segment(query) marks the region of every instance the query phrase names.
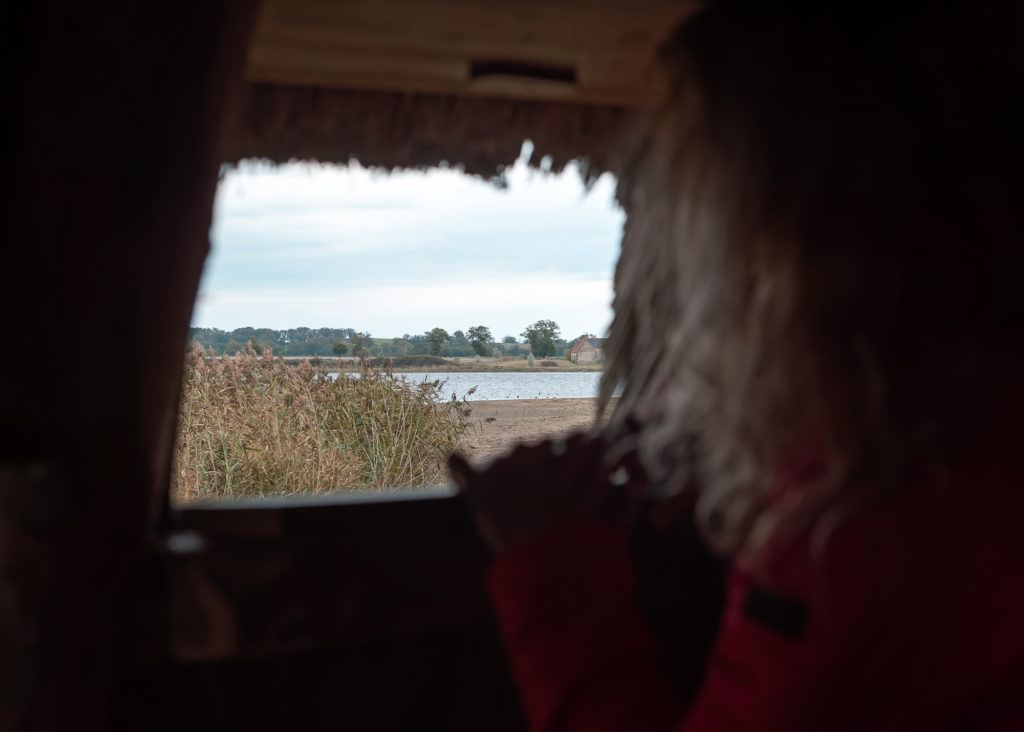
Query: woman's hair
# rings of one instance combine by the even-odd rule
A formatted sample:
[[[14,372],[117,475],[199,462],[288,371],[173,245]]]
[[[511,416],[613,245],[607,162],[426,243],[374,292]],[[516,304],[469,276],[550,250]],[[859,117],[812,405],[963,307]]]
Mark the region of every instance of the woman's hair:
[[[730,550],[786,522],[772,497],[779,467],[809,454],[822,460],[823,471],[812,487],[797,522],[807,526],[827,511],[894,490],[906,468],[947,455],[971,428],[971,401],[987,379],[998,348],[1021,334],[1020,176],[1024,174],[1017,137],[1024,133],[1019,107],[1024,69],[1018,49],[1020,20],[967,1],[916,8],[823,3],[786,13],[775,4],[713,4],[683,26],[662,51],[667,98],[634,138],[620,170],[619,198],[628,213],[615,281],[615,314],[608,343],[609,363],[602,394],[605,401],[617,385],[624,391],[614,419],[636,416],[646,423],[644,458],[655,477],[671,487],[682,480],[687,436],[696,435],[701,479],[697,516],[717,546]]]

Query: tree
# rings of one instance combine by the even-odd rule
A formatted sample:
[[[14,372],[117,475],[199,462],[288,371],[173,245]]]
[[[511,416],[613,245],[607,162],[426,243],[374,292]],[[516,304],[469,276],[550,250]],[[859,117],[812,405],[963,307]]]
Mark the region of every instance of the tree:
[[[441,354],[442,347],[447,343],[450,337],[447,331],[439,327],[435,327],[425,335],[430,344],[430,355],[437,356]]]
[[[468,340],[475,353],[480,356],[487,356],[491,355],[492,350],[490,345],[493,339],[491,332],[486,326],[481,325],[468,328]]]
[[[374,342],[369,333],[358,332],[351,339],[353,346],[353,355],[362,358],[370,355],[370,348],[374,347]]]
[[[461,330],[457,330],[452,333],[452,339],[454,344],[459,345],[465,346],[471,344],[465,333]]]
[[[502,338],[502,343],[507,344],[516,344],[517,342],[516,338],[511,335],[507,335]]]
[[[253,335],[258,342],[269,347],[278,346],[280,345],[279,338],[279,333],[277,330],[266,328],[258,328],[254,330]]]
[[[553,320],[538,320],[532,325],[527,327],[521,335],[530,343],[532,354],[536,357],[544,357],[555,356],[555,342],[560,336],[559,326]]]
[[[425,355],[429,353],[430,349],[430,343],[428,338],[428,334],[418,334],[420,335],[409,336],[404,339],[407,340],[411,343],[412,347],[411,355]]]
[[[348,352],[348,346],[341,341],[338,341],[333,344],[332,349],[332,353],[339,356],[343,355]]]
[[[399,338],[397,337],[392,339],[391,343],[392,345],[392,352],[397,355],[408,355],[413,349],[413,345],[407,337],[403,337]]]

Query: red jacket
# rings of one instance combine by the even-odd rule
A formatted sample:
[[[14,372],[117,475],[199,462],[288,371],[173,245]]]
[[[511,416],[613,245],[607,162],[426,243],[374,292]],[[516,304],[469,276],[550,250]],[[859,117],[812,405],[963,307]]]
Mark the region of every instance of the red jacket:
[[[576,524],[515,549],[498,560],[488,581],[532,730],[682,730],[696,732],[735,730],[1024,730],[1024,484],[1019,473],[986,468],[976,473],[968,491],[960,481],[927,480],[905,490],[901,496],[820,532],[770,547],[761,557],[757,574],[740,568],[733,569],[728,602],[701,687],[694,700],[684,700],[672,684],[664,653],[642,622],[634,598],[633,573],[623,534],[594,521]]]

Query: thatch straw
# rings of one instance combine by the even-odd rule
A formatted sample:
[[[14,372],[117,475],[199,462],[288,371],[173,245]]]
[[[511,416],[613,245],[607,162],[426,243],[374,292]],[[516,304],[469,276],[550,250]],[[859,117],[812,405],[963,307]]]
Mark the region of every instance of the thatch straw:
[[[356,157],[366,167],[401,168],[425,168],[445,163],[463,168],[468,174],[494,178],[519,157],[524,139],[534,143],[532,164],[538,165],[549,156],[552,170],[558,171],[573,159],[585,159],[581,169],[587,181],[612,168],[620,136],[639,112],[625,108],[568,103],[332,89],[265,84],[247,84],[240,93],[235,126],[226,137],[223,159],[228,163],[255,157],[281,163],[297,160],[345,163]]]

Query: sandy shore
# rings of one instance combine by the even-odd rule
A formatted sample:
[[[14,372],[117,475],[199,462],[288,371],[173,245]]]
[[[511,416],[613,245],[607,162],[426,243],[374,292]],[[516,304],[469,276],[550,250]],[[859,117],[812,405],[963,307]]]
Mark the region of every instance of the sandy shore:
[[[572,398],[568,399],[498,400],[471,402],[470,428],[460,442],[460,450],[474,463],[495,458],[508,450],[517,442],[532,442],[564,435],[571,432],[589,429],[594,423],[596,416],[596,399]]]

